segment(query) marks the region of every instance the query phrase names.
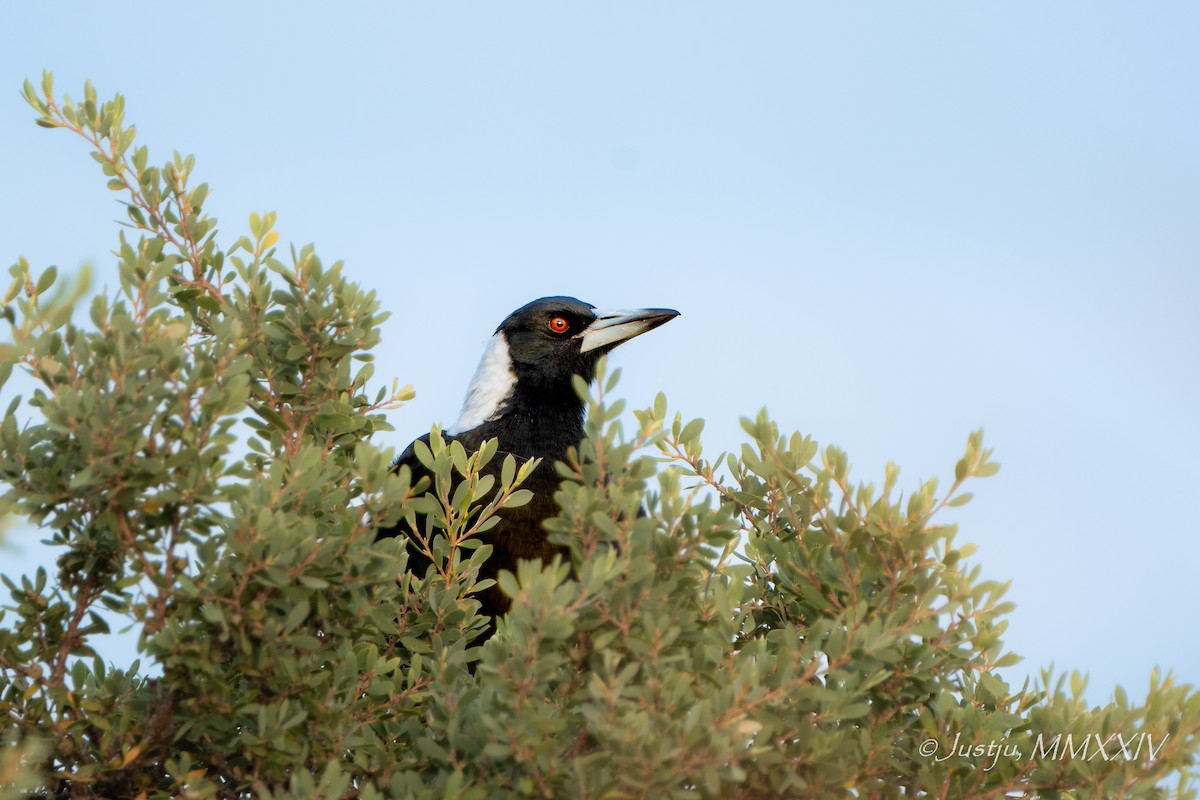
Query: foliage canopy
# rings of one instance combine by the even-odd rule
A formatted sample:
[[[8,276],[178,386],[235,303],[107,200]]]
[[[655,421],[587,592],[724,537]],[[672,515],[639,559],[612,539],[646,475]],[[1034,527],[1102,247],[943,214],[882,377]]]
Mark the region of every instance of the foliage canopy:
[[[116,252],[118,289],[92,299],[87,323],[71,321],[84,286],[59,288],[55,270],[16,263],[2,309],[13,333],[0,352],[0,381],[23,369],[37,386],[28,400],[12,399],[0,429],[2,508],[46,529],[61,553],[54,574],[3,577],[10,596],[0,631],[0,790],[11,796],[135,798],[634,797],[1191,797],[1184,778],[1169,792],[1162,779],[1185,774],[1198,749],[1200,695],[1155,673],[1140,705],[1118,690],[1111,705],[1088,709],[1077,673],[1012,688],[996,671],[1017,661],[1002,649],[1005,585],[983,580],[937,512],[970,499],[960,487],[997,469],[978,432],[970,435],[947,492],[931,479],[903,498],[892,466],[880,486],[851,484],[847,455],[799,434],[783,435],[764,413],[743,422],[748,439],[738,454],[704,458],[699,420],[685,422],[660,395],[626,436],[620,402],[608,403],[617,375],[602,375],[589,401],[587,437],[564,465],[553,534],[570,547],[571,563],[529,564],[499,580],[517,602],[485,646],[469,644],[484,624],[471,593],[487,550],[470,535],[520,495],[521,469],[511,464],[496,486],[478,475],[497,447],[470,454],[433,437],[433,485],[389,472],[389,457],[368,441],[412,391],[395,385],[367,394],[382,313],[378,299],[305,247],[280,254],[274,214],[251,215],[249,233],[222,249],[189,155],[155,167],[125,121],[122,97],[101,104],[89,84],[81,102],[55,98],[50,75],[24,90],[40,125],[83,136],[128,213]],[[437,562],[427,575],[408,574],[399,541],[374,542],[374,526],[420,512],[438,517]],[[144,662],[118,669],[97,658],[90,642],[116,619],[137,629]]]

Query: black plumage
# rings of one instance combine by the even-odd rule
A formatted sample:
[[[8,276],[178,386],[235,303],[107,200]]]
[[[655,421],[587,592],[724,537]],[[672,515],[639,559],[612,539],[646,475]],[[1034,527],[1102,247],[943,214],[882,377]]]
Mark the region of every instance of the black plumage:
[[[559,482],[553,465],[583,438],[584,405],[572,386],[572,376],[577,375],[591,383],[599,358],[623,342],[661,325],[679,314],[671,309],[641,309],[633,311],[601,311],[574,298],[557,296],[538,299],[514,311],[500,324],[488,345],[469,390],[460,419],[444,433],[447,440],[458,440],[470,454],[488,439],[498,439],[499,452],[485,469],[498,472],[505,455],[511,453],[519,463],[534,457],[542,460],[522,485],[533,492],[533,499],[526,505],[501,511],[501,522],[480,537],[493,545],[493,552],[481,570],[480,579],[495,578],[500,570],[515,571],[520,559],[541,559],[544,564],[564,549],[549,543],[542,522],[558,513],[553,496]],[[479,594],[483,614],[496,616],[508,610],[509,600],[495,585]],[[416,456],[413,443],[401,455],[392,468],[410,467],[414,481],[429,473]],[[410,570],[423,576],[430,563],[409,538]],[[409,535],[405,522],[379,531],[379,538]],[[418,441],[429,442],[428,433]]]

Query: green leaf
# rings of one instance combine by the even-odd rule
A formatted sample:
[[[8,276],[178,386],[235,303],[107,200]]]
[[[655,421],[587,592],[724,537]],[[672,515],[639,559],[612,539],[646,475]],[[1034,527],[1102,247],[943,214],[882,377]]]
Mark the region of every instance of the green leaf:
[[[519,586],[516,578],[510,570],[501,570],[498,574],[496,579],[500,589],[506,597],[514,598],[518,596],[520,592]]]
[[[420,464],[428,470],[434,471],[434,458],[428,445],[424,442],[418,439],[413,442],[414,454],[417,458]]]
[[[284,625],[284,632],[290,632],[298,628],[307,618],[311,610],[311,604],[306,600],[300,600],[287,615]]]
[[[506,508],[516,508],[525,505],[531,501],[534,495],[532,491],[525,489],[516,489],[505,504]]]
[[[501,478],[500,483],[501,489],[505,489],[511,486],[516,474],[516,465],[515,458],[510,454],[506,454],[502,462],[501,469]]]
[[[37,282],[36,286],[36,290],[39,295],[45,293],[55,282],[57,275],[57,268],[54,266],[50,266],[42,273]]]
[[[692,420],[685,425],[678,436],[678,440],[682,443],[687,443],[697,438],[703,430],[705,423],[703,419],[698,418]]]
[[[119,137],[117,150],[120,154],[124,154],[132,144],[136,136],[136,128],[131,126],[123,131]]]

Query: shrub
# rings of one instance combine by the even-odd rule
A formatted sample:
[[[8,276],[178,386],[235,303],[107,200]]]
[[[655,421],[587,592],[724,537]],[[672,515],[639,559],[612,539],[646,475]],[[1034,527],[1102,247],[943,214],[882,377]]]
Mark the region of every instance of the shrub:
[[[155,167],[124,121],[124,99],[56,100],[49,75],[24,92],[44,126],[85,138],[129,215],[117,252],[118,291],[93,298],[87,323],[71,321],[83,285],[54,290],[57,274],[18,262],[3,307],[13,335],[0,354],[0,380],[19,367],[37,384],[29,400],[13,399],[0,429],[3,507],[47,530],[60,553],[54,574],[3,577],[11,597],[0,633],[0,704],[5,720],[0,782],[9,796],[133,798],[666,797],[1161,797],[1168,776],[1182,798],[1200,730],[1200,696],[1156,673],[1138,706],[1120,690],[1106,708],[1084,705],[1081,676],[1042,675],[1039,685],[1013,688],[996,671],[1017,661],[1002,649],[1005,585],[984,581],[937,512],[968,501],[963,485],[998,469],[978,432],[970,435],[948,491],[929,480],[905,499],[897,493],[898,470],[889,466],[881,487],[851,484],[846,454],[799,434],[783,435],[764,413],[743,422],[748,439],[739,453],[707,459],[700,446],[701,422],[670,413],[661,394],[625,435],[620,402],[608,403],[617,376],[602,374],[589,399],[587,435],[564,465],[552,535],[570,547],[571,563],[529,564],[499,579],[515,606],[484,646],[471,644],[484,623],[472,594],[487,548],[469,534],[518,497],[523,471],[512,463],[496,487],[476,478],[496,446],[470,455],[433,437],[434,483],[390,473],[388,456],[369,441],[412,390],[395,385],[367,394],[382,313],[377,299],[305,247],[280,255],[273,214],[251,216],[248,233],[222,249],[190,156]],[[425,576],[407,573],[401,542],[374,542],[374,527],[420,512],[434,514],[444,532],[438,564]],[[138,630],[141,661],[124,670],[103,663],[90,644],[115,619]]]

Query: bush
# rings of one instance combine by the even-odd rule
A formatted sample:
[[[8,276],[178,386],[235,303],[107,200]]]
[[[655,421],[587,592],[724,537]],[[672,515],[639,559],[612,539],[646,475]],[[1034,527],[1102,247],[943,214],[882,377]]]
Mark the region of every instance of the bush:
[[[412,391],[395,385],[367,396],[382,313],[378,301],[304,246],[282,261],[272,214],[251,216],[248,234],[222,250],[189,156],[154,168],[124,122],[122,97],[100,104],[89,84],[82,103],[56,99],[49,76],[24,92],[44,125],[84,137],[129,214],[118,252],[119,291],[93,299],[87,325],[70,321],[83,285],[53,291],[57,275],[18,262],[3,310],[13,335],[0,354],[0,379],[19,367],[37,382],[29,401],[12,400],[0,430],[3,507],[49,531],[60,553],[55,574],[3,578],[12,598],[0,634],[0,705],[5,717],[0,782],[10,797],[196,798],[605,797],[1162,797],[1167,776],[1183,798],[1200,728],[1200,695],[1155,674],[1141,706],[1121,692],[1104,708],[1085,707],[1080,676],[1043,675],[1039,686],[1010,687],[996,671],[1017,661],[1002,648],[1005,585],[984,581],[937,512],[970,499],[960,487],[997,469],[978,432],[970,436],[948,492],[931,480],[901,501],[892,466],[880,487],[850,484],[847,455],[799,434],[782,435],[764,413],[743,423],[749,440],[738,455],[704,458],[699,419],[685,423],[660,396],[625,437],[621,402],[607,404],[617,376],[602,374],[589,403],[587,437],[564,465],[552,535],[570,547],[571,563],[529,564],[499,579],[515,606],[486,645],[471,644],[484,623],[471,592],[488,549],[466,534],[516,498],[522,472],[510,468],[496,488],[473,480],[496,448],[470,456],[433,438],[436,481],[412,485],[369,440]],[[445,557],[426,577],[407,573],[399,541],[374,542],[374,528],[418,512],[433,513],[446,530]],[[136,628],[145,666],[107,667],[88,644],[115,619]],[[471,490],[449,491],[455,472]]]

